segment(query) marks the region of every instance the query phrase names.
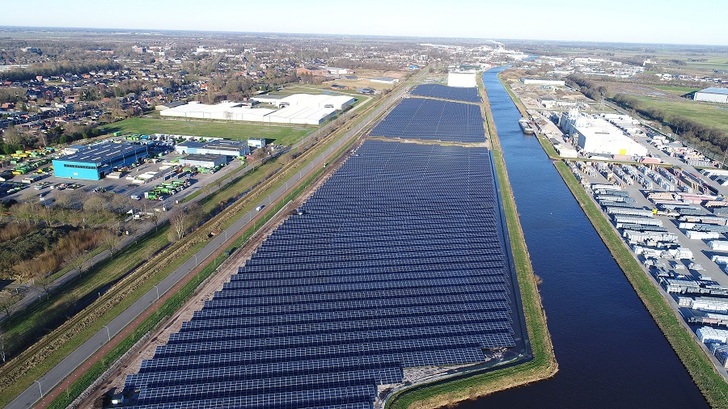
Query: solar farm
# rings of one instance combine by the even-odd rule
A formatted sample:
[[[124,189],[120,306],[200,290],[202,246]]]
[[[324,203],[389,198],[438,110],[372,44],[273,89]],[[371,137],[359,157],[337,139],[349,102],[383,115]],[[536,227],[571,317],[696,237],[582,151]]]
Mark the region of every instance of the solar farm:
[[[482,101],[477,88],[463,88],[453,87],[437,84],[423,84],[414,88],[410,93],[412,95],[443,99],[457,101],[479,103]]]
[[[451,142],[468,142],[472,143],[485,142],[482,113],[479,105],[421,98],[408,98],[403,100],[371,131],[370,136],[376,136],[407,139],[418,139]]]
[[[139,408],[270,408],[371,409],[384,387],[402,384],[408,368],[429,367],[451,368],[482,363],[520,345],[521,333],[510,262],[506,254],[498,200],[488,149],[481,147],[448,146],[368,139],[347,158],[345,163],[292,215],[267,238],[239,271],[164,345],[158,347],[153,358],[143,362],[139,373],[127,376],[125,389],[138,391],[129,406]],[[480,123],[480,139],[486,139]]]

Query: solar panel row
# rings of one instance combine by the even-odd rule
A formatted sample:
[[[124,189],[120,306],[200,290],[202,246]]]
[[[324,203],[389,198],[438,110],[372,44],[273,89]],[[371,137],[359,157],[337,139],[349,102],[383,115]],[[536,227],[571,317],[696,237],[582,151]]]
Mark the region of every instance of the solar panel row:
[[[301,207],[302,213],[292,216],[266,239],[254,255],[179,332],[171,335],[167,345],[158,347],[153,359],[144,361],[138,374],[128,376],[126,387],[139,391],[135,407],[144,408],[371,408],[376,395],[376,385],[402,382],[403,367],[457,365],[485,361],[487,352],[514,346],[511,281],[500,234],[496,197],[488,152],[483,148],[444,147],[369,140]]]
[[[478,92],[478,89],[474,87],[470,88],[452,87],[439,84],[422,84],[414,88],[410,93],[411,95],[422,96],[467,102],[473,102],[478,103],[482,101]]]
[[[375,136],[460,142],[485,142],[485,136],[481,111],[478,105],[417,98],[403,99],[369,134]]]
[[[374,330],[370,333],[362,333],[361,331],[343,332],[332,334],[295,335],[264,338],[248,338],[243,341],[239,340],[217,340],[204,343],[186,342],[176,342],[158,348],[155,357],[170,357],[187,355],[192,353],[199,354],[209,354],[229,352],[249,351],[293,347],[325,346],[332,345],[341,346],[345,344],[397,342],[399,346],[411,341],[422,342],[425,336],[428,341],[443,337],[452,340],[458,337],[472,336],[484,347],[488,346],[491,338],[489,334],[501,333],[508,323],[504,320],[485,323],[480,323],[474,326],[457,325],[430,327],[432,331],[427,333],[420,327],[404,328],[400,331],[392,330]]]

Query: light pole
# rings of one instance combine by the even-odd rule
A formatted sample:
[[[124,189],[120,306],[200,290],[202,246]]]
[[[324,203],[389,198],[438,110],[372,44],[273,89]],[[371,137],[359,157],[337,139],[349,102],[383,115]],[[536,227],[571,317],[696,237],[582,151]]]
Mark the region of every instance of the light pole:
[[[40,397],[43,398],[43,393],[41,384],[38,379],[33,382],[37,383],[39,387]]]
[[[105,325],[104,328],[106,329],[107,335],[108,340],[106,341],[109,342],[110,340],[110,331],[109,327]]]
[[[158,286],[159,285],[155,285],[154,287],[156,291],[157,296],[157,300],[161,299],[160,298],[160,292]]]

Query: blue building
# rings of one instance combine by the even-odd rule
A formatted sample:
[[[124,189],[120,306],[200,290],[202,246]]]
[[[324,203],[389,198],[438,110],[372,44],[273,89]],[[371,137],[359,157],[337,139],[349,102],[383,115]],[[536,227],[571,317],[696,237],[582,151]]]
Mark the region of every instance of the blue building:
[[[88,180],[99,180],[103,178],[115,168],[127,166],[141,161],[148,156],[147,145],[142,145],[123,143],[104,143],[95,146],[91,146],[87,149],[79,151],[76,153],[53,160],[54,176],[64,178]]]

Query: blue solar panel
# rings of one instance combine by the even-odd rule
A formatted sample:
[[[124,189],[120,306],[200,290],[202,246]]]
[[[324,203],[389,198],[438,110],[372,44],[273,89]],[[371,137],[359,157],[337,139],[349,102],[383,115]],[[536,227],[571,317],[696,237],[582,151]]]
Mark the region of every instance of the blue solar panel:
[[[125,387],[139,391],[134,407],[143,408],[371,408],[376,396],[376,386],[402,382],[403,367],[453,365],[483,362],[489,350],[498,351],[515,346],[512,281],[503,244],[499,212],[489,153],[485,148],[412,144],[369,139],[300,207],[301,213],[291,216],[263,242],[249,261],[163,346],[158,347],[153,358],[143,362],[139,373],[128,377]],[[482,140],[482,120],[478,106],[423,99],[422,109],[464,112],[477,107]],[[447,125],[451,119],[439,119],[439,126],[458,132],[460,125]],[[441,133],[446,140],[456,134]]]
[[[371,131],[370,135],[386,137],[461,142],[485,142],[484,123],[480,106],[471,104],[416,98],[409,98],[402,101]]]

